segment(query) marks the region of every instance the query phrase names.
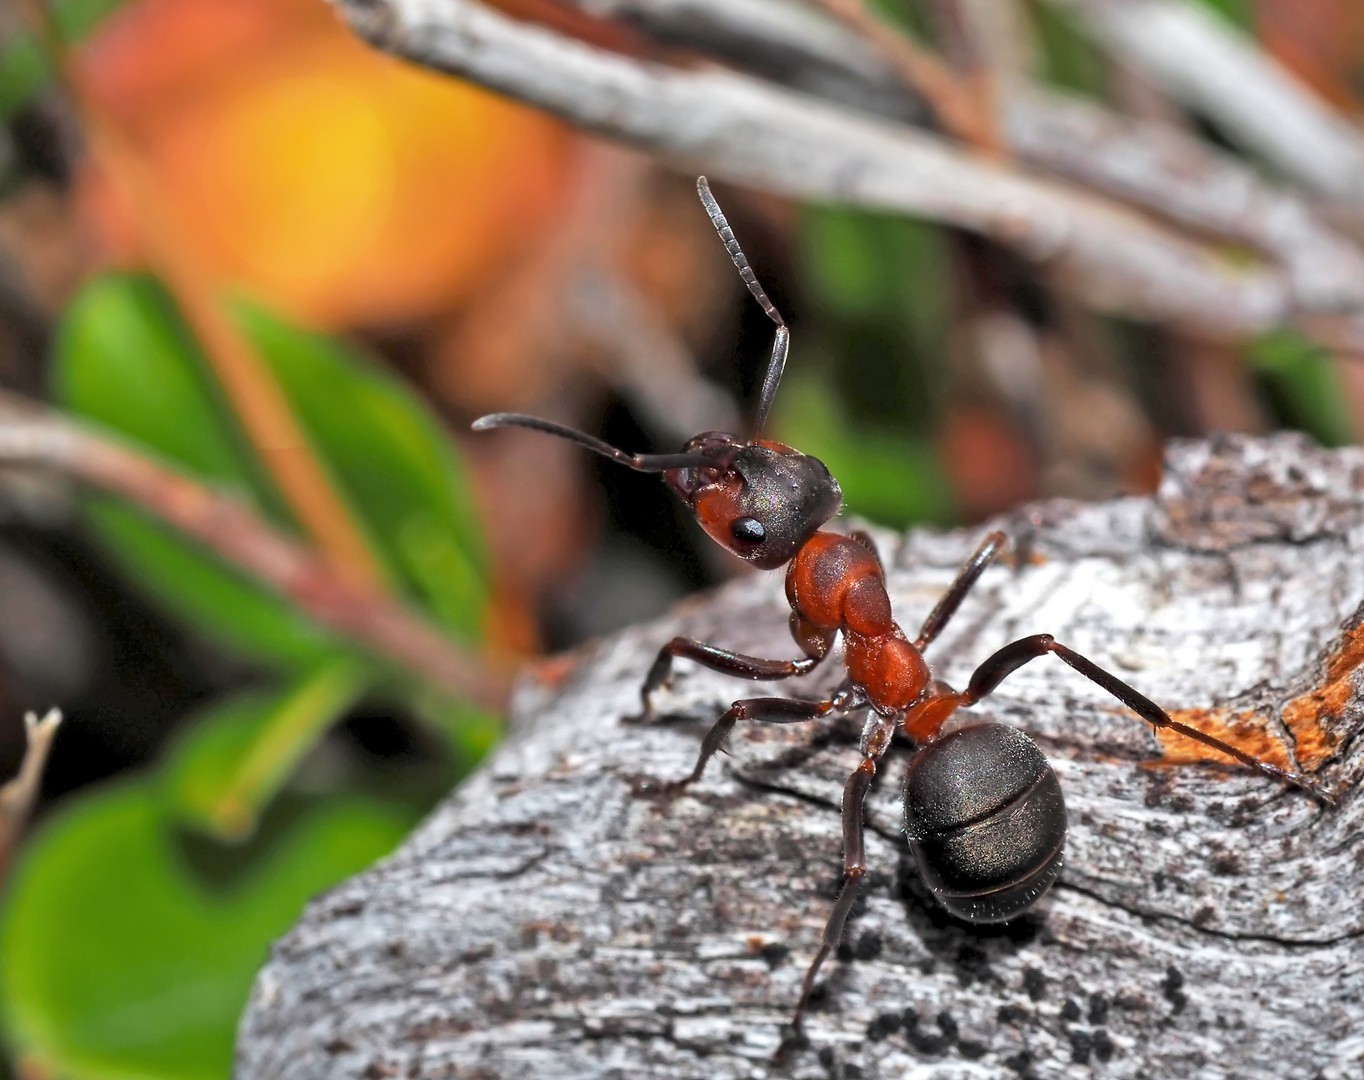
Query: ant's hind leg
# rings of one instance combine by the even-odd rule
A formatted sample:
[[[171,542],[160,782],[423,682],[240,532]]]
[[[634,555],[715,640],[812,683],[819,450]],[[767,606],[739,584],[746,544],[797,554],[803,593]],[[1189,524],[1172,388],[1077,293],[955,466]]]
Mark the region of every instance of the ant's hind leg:
[[[1329,805],[1336,805],[1335,798],[1308,777],[1261,760],[1239,748],[1174,719],[1164,710],[1126,683],[1083,656],[1058,642],[1050,634],[1040,634],[1018,640],[1001,648],[977,668],[959,702],[964,706],[971,705],[988,695],[1009,675],[1033,659],[1051,653],[1115,697],[1153,727],[1170,729],[1219,751],[1277,781],[1298,787]]]
[[[828,640],[823,642],[802,643],[810,654],[797,660],[771,660],[744,655],[688,638],[676,637],[662,647],[648,673],[640,691],[642,710],[638,716],[625,718],[627,722],[642,722],[650,716],[652,693],[670,682],[674,656],[690,659],[714,671],[755,680],[779,680],[808,673],[820,663],[832,642],[832,635],[828,635]]]

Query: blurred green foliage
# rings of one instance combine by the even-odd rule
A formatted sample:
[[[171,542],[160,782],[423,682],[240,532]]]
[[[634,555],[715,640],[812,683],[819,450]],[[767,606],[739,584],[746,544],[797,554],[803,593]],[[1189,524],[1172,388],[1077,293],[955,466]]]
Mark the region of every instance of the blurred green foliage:
[[[497,736],[496,719],[417,682],[394,664],[322,628],[290,603],[134,506],[108,496],[91,496],[87,505],[90,527],[135,583],[172,615],[268,672],[263,684],[210,704],[186,720],[156,768],[137,779],[73,796],[26,845],[0,908],[0,1018],[14,1050],[58,1076],[86,1079],[226,1077],[235,1022],[269,942],[291,923],[305,899],[391,848],[419,810],[408,797],[385,803],[341,790],[300,802],[288,789],[296,769],[332,725],[367,694],[398,701],[445,743],[455,771],[469,768]],[[255,306],[238,304],[235,315],[277,377],[312,447],[369,542],[391,588],[460,643],[477,643],[488,598],[486,560],[463,469],[439,423],[414,393],[341,343],[289,326]],[[54,398],[70,412],[215,487],[229,489],[285,530],[298,530],[231,412],[202,351],[165,289],[149,276],[113,274],[92,281],[69,306],[56,337],[52,366]],[[185,854],[193,845],[234,854],[231,880],[217,881]]]
[[[0,120],[7,120],[43,93],[50,84],[52,76],[45,52],[36,37],[26,30],[11,36],[0,49]],[[74,43],[84,37],[106,16],[121,4],[123,0],[54,0],[50,4],[52,21],[65,42]]]
[[[1263,337],[1248,349],[1248,363],[1259,378],[1261,392],[1278,414],[1277,419],[1286,426],[1303,430],[1328,447],[1342,446],[1356,441],[1346,396],[1340,383],[1336,360],[1329,351],[1293,331],[1283,330]]]
[[[13,874],[0,913],[0,1007],[10,1043],[35,1065],[35,1074],[82,1080],[140,1077],[221,1080],[230,1075],[235,1024],[270,941],[286,931],[308,898],[390,850],[412,821],[395,807],[351,797],[334,797],[306,807],[236,880],[217,886],[192,870],[157,787],[146,779],[109,785],[70,800],[34,834]]]
[[[806,308],[816,323],[800,340],[801,363],[787,378],[775,404],[774,429],[826,463],[842,485],[847,510],[889,525],[952,520],[954,513],[951,490],[934,447],[933,431],[945,389],[939,382],[946,350],[949,313],[947,239],[938,227],[902,218],[829,207],[807,208],[802,219],[800,257],[803,280],[810,294]]]

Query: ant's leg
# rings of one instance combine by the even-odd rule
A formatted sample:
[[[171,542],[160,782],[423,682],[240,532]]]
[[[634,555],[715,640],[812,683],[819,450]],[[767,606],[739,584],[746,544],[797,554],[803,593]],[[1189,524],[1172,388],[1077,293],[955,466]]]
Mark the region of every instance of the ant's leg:
[[[1336,800],[1308,777],[1263,761],[1230,744],[1173,719],[1164,710],[1129,685],[1054,639],[1051,635],[1041,634],[1018,640],[1000,649],[977,668],[959,702],[964,706],[969,706],[991,693],[1006,677],[1028,662],[1047,653],[1053,653],[1074,669],[1107,691],[1155,727],[1170,729],[1215,749],[1280,782],[1296,786],[1331,805],[1336,805]]]
[[[879,744],[872,747],[845,784],[842,812],[843,854],[843,882],[831,914],[826,924],[820,948],[804,976],[801,995],[792,1018],[792,1028],[798,1038],[818,973],[827,957],[837,946],[843,934],[846,922],[858,894],[860,883],[866,872],[863,817],[865,797],[876,772],[876,762],[889,746],[891,729],[887,729],[886,736]]]
[[[1007,540],[1003,531],[994,531],[987,536],[961,570],[953,583],[926,619],[914,644],[921,652],[941,632],[984,570],[999,552]]]
[[[656,690],[670,681],[673,657],[680,656],[695,661],[712,670],[755,680],[779,680],[808,673],[820,663],[832,643],[833,633],[814,641],[807,636],[799,639],[811,654],[796,660],[770,660],[744,655],[691,639],[676,637],[662,647],[650,669],[641,688],[642,713],[630,720],[640,723],[651,714],[651,696]]]
[[[822,718],[836,711],[846,711],[861,703],[849,693],[841,692],[828,701],[811,701],[787,698],[758,698],[736,701],[712,726],[703,740],[697,761],[691,773],[683,779],[662,784],[647,782],[640,786],[640,793],[658,793],[664,796],[673,796],[700,779],[708,762],[721,747],[736,724],[741,720],[774,723],[792,723]]]

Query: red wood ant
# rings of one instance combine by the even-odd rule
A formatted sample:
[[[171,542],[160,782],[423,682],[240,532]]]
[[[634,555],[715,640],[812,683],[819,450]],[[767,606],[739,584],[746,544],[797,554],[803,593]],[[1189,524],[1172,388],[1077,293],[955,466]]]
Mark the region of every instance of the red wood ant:
[[[899,731],[920,748],[909,766],[904,788],[905,830],[922,878],[944,908],[965,921],[984,923],[1008,920],[1033,906],[1060,876],[1066,827],[1065,805],[1057,777],[1034,741],[1018,729],[984,721],[943,733],[944,724],[957,709],[977,704],[1023,664],[1052,653],[1154,726],[1175,730],[1281,782],[1297,786],[1330,804],[1331,797],[1306,776],[1275,766],[1177,720],[1129,685],[1045,633],[1010,642],[983,662],[960,693],[934,678],[923,655],[1006,542],[1002,531],[988,534],[911,641],[894,620],[878,553],[869,535],[819,531],[841,509],[841,488],[821,461],[761,435],[784,368],[789,344],[789,328],[761,287],[703,176],[698,181],[699,196],[746,286],[777,327],[751,440],[712,431],[695,436],[678,454],[628,454],[586,434],[543,419],[505,412],[476,420],[474,430],[517,425],[569,439],[634,470],[658,473],[722,547],[766,571],[784,566],[792,636],[804,655],[794,660],[765,660],[678,636],[662,648],[642,685],[642,720],[650,714],[653,692],[669,682],[674,657],[684,657],[716,671],[754,680],[778,680],[811,672],[827,655],[841,632],[848,678],[827,701],[766,697],[738,700],[708,730],[692,773],[670,783],[644,785],[654,793],[673,796],[697,780],[738,721],[792,723],[869,710],[860,743],[861,761],[846,782],[842,809],[843,881],[818,950],[805,975],[792,1026],[799,1033],[817,974],[839,940],[864,874],[863,805],[878,764]]]

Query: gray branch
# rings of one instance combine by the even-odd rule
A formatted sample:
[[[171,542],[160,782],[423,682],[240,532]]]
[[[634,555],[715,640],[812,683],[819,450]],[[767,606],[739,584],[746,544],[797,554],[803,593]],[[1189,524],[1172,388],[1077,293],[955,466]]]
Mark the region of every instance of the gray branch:
[[[1106,1077],[1350,1078],[1364,1069],[1364,802],[1356,787],[1364,765],[1357,669],[1364,657],[1364,450],[1320,451],[1296,436],[1176,444],[1159,495],[1092,506],[1047,503],[1004,521],[1021,558],[989,570],[929,655],[938,675],[959,686],[991,650],[1021,635],[1047,631],[1115,671],[1186,720],[1313,771],[1343,796],[1336,812],[1237,768],[1183,761],[1189,744],[1162,741],[1074,671],[1048,658],[1024,667],[974,713],[1027,728],[1052,760],[1067,795],[1070,829],[1063,880],[1032,914],[1000,928],[971,927],[944,917],[922,887],[900,833],[897,787],[911,749],[893,749],[868,806],[870,882],[809,1024],[810,1045],[780,1069],[771,1063],[839,881],[840,785],[856,761],[855,731],[840,723],[741,728],[699,786],[666,808],[631,796],[634,777],[680,777],[692,764],[703,728],[750,686],[683,665],[657,724],[623,726],[655,650],[678,632],[767,656],[791,655],[780,576],[755,574],[676,614],[534,669],[517,693],[509,740],[391,859],[314,902],[260,975],[239,1034],[237,1080],[320,1080],[333,1077],[794,1078],[862,1077],[1045,1078],[1091,1075],[1082,1060]],[[904,625],[915,628],[984,529],[880,537],[893,598]],[[817,695],[839,681],[838,662],[777,692]]]
[[[1014,77],[1001,86],[1001,128],[1010,149],[1024,161],[1112,197],[1149,209],[1194,229],[1253,247],[1280,260],[1292,281],[1296,302],[1309,312],[1364,308],[1364,256],[1357,245],[1323,222],[1298,193],[1268,182],[1244,163],[1171,126],[1126,117],[1087,100],[1030,85]],[[588,13],[628,20],[662,42],[699,50],[751,73],[892,120],[923,123],[923,107],[871,44],[822,12],[788,0],[570,0]],[[1284,80],[1276,64],[1264,57],[1256,63],[1273,89]],[[1339,135],[1343,120],[1322,121]],[[1215,41],[1231,34],[1213,24]],[[1347,126],[1340,138],[1356,139]]]
[[[1364,203],[1364,135],[1303,82],[1201,4],[1185,0],[1051,0],[1078,13],[1105,46],[1162,85],[1173,97],[1223,124],[1230,134],[1314,191],[1356,204]]]
[[[1097,309],[1181,324],[1213,335],[1254,334],[1292,318],[1299,299],[1286,273],[1274,266],[1231,266],[1219,253],[1142,215],[1068,184],[1015,171],[978,157],[926,132],[733,72],[713,69],[683,70],[610,53],[536,25],[518,22],[470,0],[336,0],[357,31],[380,47],[435,69],[459,75],[545,109],[579,126],[635,144],[680,166],[796,198],[907,213],[954,225],[993,238],[1033,260],[1050,263],[1075,292]]]

